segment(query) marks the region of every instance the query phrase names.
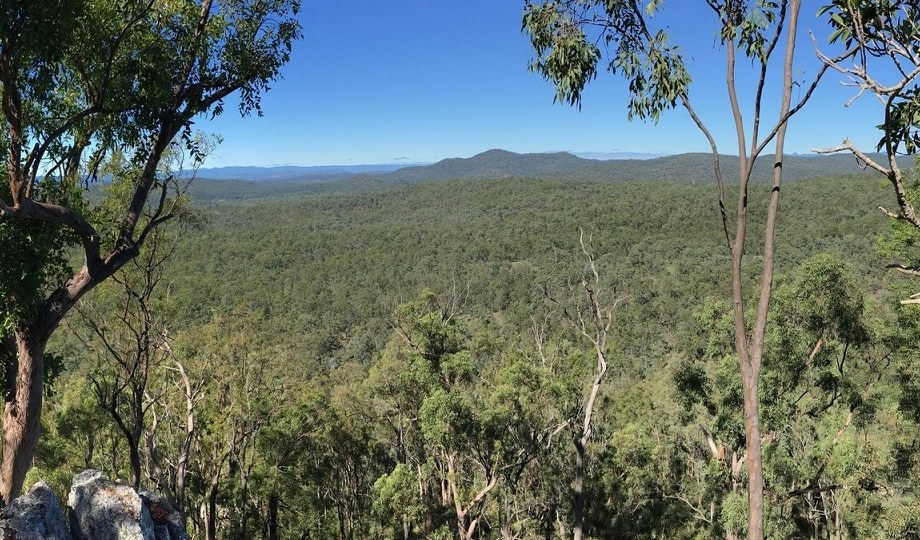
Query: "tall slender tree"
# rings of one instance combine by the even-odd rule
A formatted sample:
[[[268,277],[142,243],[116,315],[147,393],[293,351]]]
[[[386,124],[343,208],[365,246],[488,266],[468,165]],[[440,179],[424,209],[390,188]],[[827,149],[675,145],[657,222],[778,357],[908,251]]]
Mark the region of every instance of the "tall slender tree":
[[[530,67],[556,86],[556,100],[581,107],[584,86],[596,76],[600,61],[605,60],[609,71],[626,79],[629,84],[628,117],[657,121],[665,110],[679,106],[685,109],[711,146],[720,215],[731,262],[730,282],[734,309],[734,340],[744,401],[745,452],[748,477],[748,539],[762,540],[764,491],[759,388],[767,317],[773,288],[775,231],[783,167],[783,152],[788,120],[807,103],[829,66],[824,64],[805,87],[798,102],[793,103],[796,46],[801,0],[768,1],[706,0],[699,8],[711,11],[724,52],[726,103],[734,125],[739,167],[736,209],[732,217],[725,195],[725,180],[716,139],[688,95],[692,75],[677,46],[671,43],[664,28],[656,28],[654,15],[662,9],[665,2],[629,0],[551,0],[539,3],[526,1],[522,28],[529,35],[536,55]],[[755,162],[772,144],[774,149],[772,187],[767,205],[759,290],[756,299],[756,316],[752,324],[745,316],[749,298],[744,289],[743,263],[748,237],[749,186]],[[739,55],[750,60],[752,83],[750,101],[743,104],[739,91]],[[772,122],[765,125],[764,96],[768,91],[780,104]],[[772,67],[779,62],[782,77],[774,81]],[[853,52],[849,50],[835,61],[841,61]]]
[[[178,141],[194,152],[198,151],[189,127],[200,114],[221,114],[225,98],[238,93],[241,113],[259,112],[259,98],[289,59],[292,43],[299,35],[298,0],[178,0],[55,0],[44,2],[5,0],[0,5],[0,113],[4,125],[0,142],[8,183],[0,194],[0,237],[4,269],[0,277],[0,306],[5,372],[2,461],[0,465],[0,497],[7,502],[19,494],[39,439],[45,348],[61,321],[81,297],[133,259],[154,229],[172,216],[167,178],[162,174],[161,162],[170,145]],[[82,187],[100,178],[107,163],[112,175],[124,177],[131,189],[126,205],[92,216]],[[82,268],[73,273],[66,264],[65,251],[72,244],[81,245],[85,256]],[[114,168],[113,156],[124,157],[122,165]]]

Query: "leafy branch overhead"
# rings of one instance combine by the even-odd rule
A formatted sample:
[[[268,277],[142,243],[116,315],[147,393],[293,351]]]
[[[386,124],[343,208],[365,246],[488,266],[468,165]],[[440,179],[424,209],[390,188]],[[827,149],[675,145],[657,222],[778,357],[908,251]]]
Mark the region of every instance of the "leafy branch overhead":
[[[832,32],[829,38],[831,44],[842,42],[847,48],[856,47],[859,52],[853,65],[845,65],[822,56],[823,60],[849,79],[849,85],[856,89],[856,94],[848,104],[867,92],[876,96],[885,106],[884,122],[877,126],[883,133],[875,151],[913,154],[920,146],[920,98],[916,82],[920,72],[920,45],[916,38],[920,30],[920,7],[914,2],[899,0],[870,1],[864,0],[836,0],[830,5],[824,6],[818,13],[828,15]]]
[[[601,2],[597,0],[555,1],[538,4],[526,2],[522,28],[529,36],[536,55],[529,68],[555,84],[557,101],[580,107],[583,90],[588,82],[595,78],[599,63],[603,58],[601,47],[610,53],[606,69],[628,79],[631,93],[628,116],[657,121],[664,110],[675,107],[681,96],[685,94],[691,80],[678,48],[669,42],[667,34],[662,30],[652,34],[646,24],[645,15],[634,1]],[[650,15],[658,10],[661,2],[651,2],[645,11]]]
[[[869,1],[865,0],[837,0],[820,11],[828,15],[832,30],[830,43],[843,42],[846,47],[852,47],[858,52],[852,65],[819,54],[823,62],[848,79],[847,84],[856,90],[848,105],[867,93],[880,101],[883,107],[882,122],[876,126],[883,133],[875,149],[883,154],[881,159],[870,156],[847,136],[839,146],[814,150],[820,153],[849,152],[865,167],[875,171],[887,178],[893,189],[897,206],[896,212],[883,207],[878,208],[894,221],[895,233],[887,251],[897,253],[900,259],[887,266],[909,275],[916,275],[920,270],[920,262],[910,252],[908,240],[920,231],[920,221],[916,209],[916,181],[900,167],[897,157],[902,154],[915,154],[920,147],[920,45],[916,38],[920,30],[920,7],[915,2],[900,0]],[[914,294],[902,304],[918,304],[920,300]],[[914,231],[905,233],[905,224]],[[889,249],[893,244],[901,248]]]

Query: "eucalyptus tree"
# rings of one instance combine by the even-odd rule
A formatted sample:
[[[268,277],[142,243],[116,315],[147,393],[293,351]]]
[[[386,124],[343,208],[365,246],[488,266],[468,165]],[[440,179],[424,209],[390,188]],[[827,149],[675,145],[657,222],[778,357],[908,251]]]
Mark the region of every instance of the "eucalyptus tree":
[[[527,0],[522,24],[537,54],[530,68],[555,84],[557,101],[580,106],[583,89],[596,75],[602,60],[610,72],[629,81],[628,117],[657,121],[664,111],[679,106],[685,109],[711,147],[721,222],[731,260],[731,286],[733,302],[734,342],[743,394],[748,496],[748,539],[763,539],[763,472],[759,384],[774,271],[774,240],[783,168],[783,152],[788,120],[807,103],[829,66],[819,68],[811,81],[799,86],[795,50],[799,29],[800,0],[720,0],[701,1],[698,8],[710,11],[724,55],[726,106],[734,125],[739,164],[737,203],[733,216],[727,205],[725,183],[717,141],[706,120],[697,111],[689,95],[692,75],[679,47],[670,42],[665,26],[656,26],[665,3],[660,0],[641,2],[637,0],[550,0],[538,3]],[[747,243],[749,192],[753,164],[773,144],[773,184],[767,204],[760,283],[753,324],[744,317],[748,299],[744,289],[743,262]],[[763,104],[775,99],[780,105],[770,121]],[[749,101],[743,102],[739,91],[750,87]],[[739,75],[738,70],[749,64],[751,72]],[[798,87],[799,102],[793,103],[793,89]],[[847,51],[833,61],[841,61],[852,52]],[[750,62],[739,63],[739,55]]]
[[[0,11],[0,113],[4,125],[0,141],[8,183],[0,193],[0,234],[4,264],[0,279],[0,308],[5,371],[2,465],[0,469],[0,497],[8,502],[19,493],[39,438],[45,347],[62,320],[81,297],[133,259],[157,226],[172,217],[167,179],[160,164],[170,145],[179,142],[194,153],[198,150],[190,126],[199,115],[223,113],[225,98],[238,93],[241,113],[259,112],[260,97],[289,58],[292,42],[299,37],[298,1],[210,0],[54,0],[47,2],[4,0]],[[123,162],[108,174],[124,179],[131,188],[125,204],[112,212],[93,217],[84,187],[104,177],[102,172],[113,156],[124,156]],[[67,248],[81,245],[85,260],[75,273],[67,264]]]
[[[915,185],[916,180],[908,176],[898,163],[898,155],[916,153],[920,148],[920,42],[916,39],[920,29],[920,7],[915,2],[904,0],[837,0],[822,9],[828,14],[833,31],[830,36],[831,43],[843,42],[846,47],[856,47],[858,52],[852,64],[821,54],[821,60],[847,78],[854,91],[853,101],[865,94],[874,95],[882,104],[881,122],[878,126],[883,134],[874,150],[882,153],[882,159],[874,159],[865,149],[858,146],[848,137],[837,147],[815,150],[822,153],[850,152],[866,167],[883,175],[891,183],[897,206],[895,210],[879,207],[901,230],[901,236],[913,236],[920,227],[920,220],[916,208],[918,194]],[[901,246],[902,259],[887,266],[912,276],[920,276],[920,261]],[[906,304],[920,304],[920,293],[902,301]]]
[[[762,426],[771,446],[765,458],[770,503],[766,517],[769,536],[826,538],[841,537],[867,514],[873,505],[880,516],[892,515],[887,507],[898,498],[896,482],[889,482],[886,461],[891,452],[892,431],[902,431],[906,422],[894,429],[890,404],[896,394],[894,365],[904,353],[900,338],[888,334],[846,263],[830,255],[820,254],[804,261],[792,276],[780,280],[771,312],[771,328],[766,343],[762,399]],[[741,386],[731,376],[730,340],[726,338],[732,321],[728,304],[708,299],[696,315],[703,330],[695,362],[682,362],[674,376],[686,428],[704,432],[707,444],[687,445],[686,470],[675,496],[693,510],[698,526],[715,529],[728,539],[736,537],[743,524],[739,503],[742,476],[738,466],[745,430],[737,415],[741,405]],[[872,493],[884,484],[886,493]]]

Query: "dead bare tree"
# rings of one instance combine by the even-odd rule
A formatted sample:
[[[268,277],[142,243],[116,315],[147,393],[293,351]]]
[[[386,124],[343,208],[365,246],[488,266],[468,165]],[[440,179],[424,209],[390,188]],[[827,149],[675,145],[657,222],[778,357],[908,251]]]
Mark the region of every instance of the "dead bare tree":
[[[573,519],[572,532],[575,540],[581,540],[584,535],[585,496],[584,483],[586,460],[586,449],[594,429],[593,418],[602,386],[608,372],[609,341],[613,319],[613,310],[628,298],[628,294],[608,298],[612,292],[603,283],[596,264],[597,258],[591,247],[591,238],[586,236],[584,230],[580,230],[579,243],[587,263],[578,284],[569,284],[575,298],[567,302],[554,299],[544,287],[544,295],[551,303],[559,307],[564,321],[591,346],[596,362],[588,392],[579,403],[577,410],[570,414],[560,429],[568,427],[575,450],[575,463],[573,473]],[[535,322],[535,335],[538,341],[538,349],[542,357],[542,345],[539,341],[545,330],[538,329]]]
[[[119,287],[119,305],[115,313],[109,313],[103,305],[82,301],[77,309],[81,320],[89,332],[77,331],[76,334],[84,345],[96,354],[97,366],[89,376],[98,406],[107,412],[121,433],[128,448],[133,488],[139,489],[142,477],[141,450],[147,419],[152,403],[147,397],[147,389],[153,370],[164,363],[169,354],[167,324],[166,317],[160,312],[155,295],[164,273],[164,266],[174,250],[174,245],[165,242],[166,229],[158,228],[152,231],[141,256],[133,260],[112,278]]]
[[[186,522],[188,469],[196,433],[196,410],[203,393],[204,381],[200,379],[193,382],[182,362],[174,359],[173,366],[163,366],[163,370],[177,374],[178,379],[172,383],[184,399],[184,407],[174,407],[170,397],[164,392],[158,395],[148,394],[147,399],[153,406],[151,410],[152,421],[147,430],[146,437],[148,464],[148,479],[153,481],[179,513],[184,523]],[[169,428],[177,427],[182,436],[178,444],[174,458],[163,454],[157,439],[162,421],[168,422]]]

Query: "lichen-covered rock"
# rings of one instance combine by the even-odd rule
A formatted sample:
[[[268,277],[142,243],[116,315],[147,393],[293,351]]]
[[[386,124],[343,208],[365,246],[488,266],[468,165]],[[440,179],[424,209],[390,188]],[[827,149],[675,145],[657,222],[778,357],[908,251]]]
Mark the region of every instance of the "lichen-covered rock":
[[[32,487],[28,493],[16,499],[0,513],[0,537],[4,540],[72,540],[72,536],[68,530],[62,508],[49,486],[43,482],[39,482]]]
[[[157,492],[142,492],[140,495],[152,518],[155,528],[155,534],[156,540],[189,540],[186,530],[183,524],[181,516],[177,510],[171,505],[167,499]]]
[[[71,518],[71,532],[75,540],[155,540],[154,525],[149,512],[141,498],[131,487],[113,482],[100,472],[95,470],[88,470],[75,476],[68,500],[68,505],[72,509]]]

